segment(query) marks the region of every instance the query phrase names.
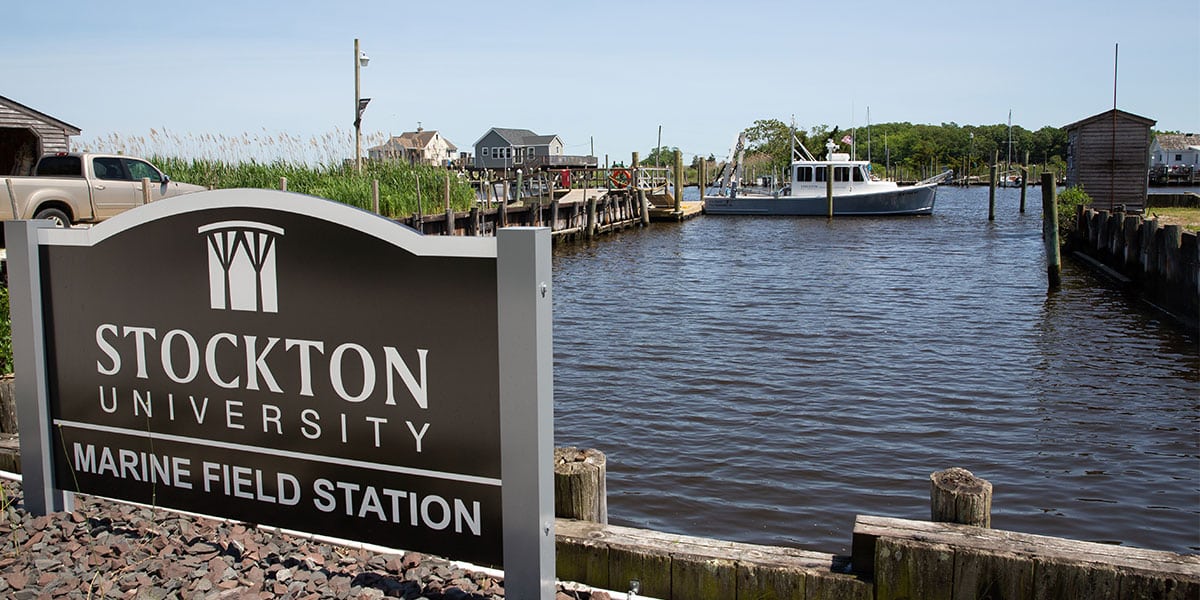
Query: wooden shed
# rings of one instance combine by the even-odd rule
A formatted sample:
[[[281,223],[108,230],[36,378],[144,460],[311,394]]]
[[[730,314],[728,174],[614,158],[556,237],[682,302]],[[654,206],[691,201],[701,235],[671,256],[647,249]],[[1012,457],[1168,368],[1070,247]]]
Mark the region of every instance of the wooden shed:
[[[1122,204],[1129,209],[1144,209],[1147,194],[1151,137],[1151,128],[1157,121],[1116,109],[1113,109],[1065,126],[1068,141],[1066,182],[1068,186],[1079,186],[1093,199],[1093,207],[1099,210],[1110,210]]]
[[[79,128],[0,95],[0,175],[28,175],[39,157],[47,153],[70,151],[70,137],[82,133]]]

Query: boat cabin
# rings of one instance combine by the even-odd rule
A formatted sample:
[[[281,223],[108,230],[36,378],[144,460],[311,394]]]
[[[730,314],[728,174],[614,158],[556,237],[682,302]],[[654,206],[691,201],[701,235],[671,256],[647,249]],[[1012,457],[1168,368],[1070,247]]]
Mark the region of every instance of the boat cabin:
[[[818,184],[823,189],[831,170],[834,183],[864,183],[871,180],[864,161],[847,161],[843,163],[833,162],[827,163],[793,162],[792,182],[794,186],[814,186]]]

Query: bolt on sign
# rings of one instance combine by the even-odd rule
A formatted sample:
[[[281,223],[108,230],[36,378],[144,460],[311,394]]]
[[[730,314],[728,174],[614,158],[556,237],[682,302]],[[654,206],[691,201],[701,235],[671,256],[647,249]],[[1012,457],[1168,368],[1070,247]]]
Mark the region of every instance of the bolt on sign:
[[[506,228],[496,238],[428,237],[378,216],[319,198],[264,190],[226,190],[198,193],[147,205],[88,229],[55,229],[35,220],[7,223],[26,505],[36,513],[67,509],[78,492],[395,547],[505,568],[510,595],[526,576],[533,590],[512,597],[544,597],[543,582],[553,582],[552,441],[550,362],[549,233],[545,229]]]

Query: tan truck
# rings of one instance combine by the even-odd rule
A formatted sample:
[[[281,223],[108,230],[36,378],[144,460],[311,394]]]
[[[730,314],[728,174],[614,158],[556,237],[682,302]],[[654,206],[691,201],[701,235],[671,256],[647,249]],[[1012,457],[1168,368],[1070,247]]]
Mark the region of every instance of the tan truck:
[[[165,174],[145,160],[129,156],[86,153],[58,153],[43,156],[35,167],[33,176],[4,178],[0,183],[0,220],[19,219],[48,219],[63,227],[78,223],[96,223],[149,201],[204,190],[202,186],[171,181]]]

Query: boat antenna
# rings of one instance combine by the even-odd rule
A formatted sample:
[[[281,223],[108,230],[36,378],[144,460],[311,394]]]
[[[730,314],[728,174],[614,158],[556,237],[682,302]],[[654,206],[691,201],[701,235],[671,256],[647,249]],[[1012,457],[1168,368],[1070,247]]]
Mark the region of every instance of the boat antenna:
[[[871,129],[870,110],[868,105],[866,110],[867,120],[868,142],[868,154],[867,158],[868,162],[868,171],[870,171],[871,165]]]

